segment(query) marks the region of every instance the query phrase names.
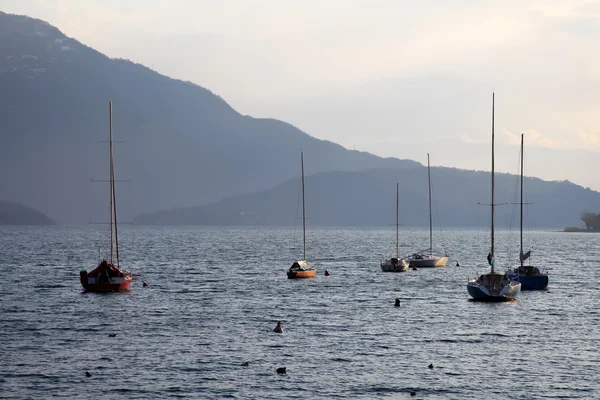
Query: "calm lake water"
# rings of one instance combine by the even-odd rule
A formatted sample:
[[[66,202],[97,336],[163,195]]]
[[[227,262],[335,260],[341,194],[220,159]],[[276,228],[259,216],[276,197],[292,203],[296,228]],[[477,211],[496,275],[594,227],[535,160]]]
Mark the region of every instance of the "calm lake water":
[[[487,270],[488,231],[470,230],[437,232],[435,240],[452,258],[447,269],[424,269],[398,274],[383,273],[378,266],[382,256],[393,250],[394,229],[309,229],[307,259],[319,270],[316,279],[288,280],[284,271],[301,255],[301,230],[290,228],[175,228],[125,227],[120,232],[122,265],[141,275],[128,293],[82,294],[78,271],[96,267],[99,247],[106,246],[107,231],[88,227],[0,227],[0,398],[255,398],[290,399],[319,398],[470,399],[600,399],[600,298],[598,288],[600,272],[600,234],[528,232],[526,250],[534,246],[533,264],[547,270],[551,278],[548,291],[522,293],[517,302],[497,304],[471,302],[466,289],[467,279]],[[503,270],[518,256],[517,235],[498,231],[497,266]],[[401,254],[428,247],[428,230],[401,230]],[[283,322],[284,334],[272,333],[278,319]],[[276,368],[287,366],[287,375],[277,375]],[[395,297],[401,298],[401,307],[393,307]],[[332,276],[322,276],[326,268]]]

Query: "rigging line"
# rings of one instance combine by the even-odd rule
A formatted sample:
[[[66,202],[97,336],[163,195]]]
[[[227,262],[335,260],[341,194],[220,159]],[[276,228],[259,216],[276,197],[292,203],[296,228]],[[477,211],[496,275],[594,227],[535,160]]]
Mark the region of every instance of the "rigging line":
[[[530,208],[526,208],[527,212],[524,212],[526,223],[528,233],[529,232],[530,232],[532,228],[531,227],[530,212],[531,210],[531,215],[535,212],[535,209],[532,210]],[[525,203],[529,204],[533,204],[533,202],[529,202],[528,200],[528,196],[527,185],[526,186],[527,178],[526,180],[524,176],[524,183],[523,187],[524,199]],[[535,220],[534,216],[532,215],[532,220]],[[533,249],[533,246],[529,246],[530,249]]]
[[[477,214],[476,212],[477,218],[477,235],[478,239],[480,237],[479,226],[479,215],[480,209],[480,205],[478,202],[477,207]]]
[[[293,250],[296,250],[296,246],[298,241],[297,239],[298,233],[298,226],[297,222],[299,218],[298,213],[300,205],[301,197],[301,180],[300,183],[300,187],[298,191],[297,192],[297,203],[293,221],[294,233]]]
[[[513,212],[516,216],[517,203],[516,199],[519,199],[519,203],[521,201],[520,196],[520,175],[522,158],[521,152],[519,152],[517,168],[518,173],[517,175],[517,179],[515,179],[515,185],[514,194],[515,200],[513,203]],[[515,263],[520,263],[520,249],[517,253]],[[515,246],[510,248],[517,248],[516,244]],[[513,250],[513,254],[515,254]],[[516,235],[515,240],[516,242]],[[519,217],[520,219],[520,213]],[[520,212],[520,208],[519,211]]]
[[[442,224],[437,205],[433,184],[431,184],[431,190],[434,207],[435,208],[438,225],[439,233],[440,231],[440,236],[443,236]],[[443,243],[442,242],[442,249],[445,254],[446,249]]]
[[[508,233],[506,251],[506,259],[510,264],[511,260],[511,254],[515,254],[512,252],[513,246],[514,236],[513,231],[516,213],[516,207],[518,196],[519,190],[520,176],[520,172],[518,178],[514,181],[513,194],[513,201],[509,203],[512,205],[511,212],[507,214],[507,219]],[[520,170],[520,163],[521,157],[519,152],[518,163],[519,172]]]

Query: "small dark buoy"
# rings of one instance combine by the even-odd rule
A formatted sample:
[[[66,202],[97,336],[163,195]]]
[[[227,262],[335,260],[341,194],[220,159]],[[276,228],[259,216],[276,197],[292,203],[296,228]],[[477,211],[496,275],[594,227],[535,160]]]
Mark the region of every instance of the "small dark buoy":
[[[412,266],[412,270],[415,271],[418,269],[414,266]]]
[[[92,375],[90,372],[86,371],[85,373],[86,377],[91,377]]]
[[[274,332],[279,333],[283,333],[283,329],[282,322],[280,321],[278,321],[276,328],[275,326]]]
[[[244,366],[249,366],[249,362],[245,362],[241,365]]]
[[[143,287],[147,287],[150,285],[146,282],[143,282]]]
[[[110,337],[116,337],[116,334],[114,333],[112,334],[107,335]]]
[[[434,368],[433,364],[431,364],[427,367],[430,369],[433,369]]]
[[[456,267],[460,267],[460,266],[459,262],[456,262]]]
[[[416,396],[416,392],[415,391],[411,391],[410,396]]]
[[[400,299],[398,298],[396,298],[394,306],[395,305],[397,307],[401,306],[400,305]]]
[[[325,270],[324,274],[325,276],[329,276],[331,274],[327,271],[329,270]]]
[[[277,373],[280,374],[286,374],[286,367],[279,367],[281,368],[277,368]]]

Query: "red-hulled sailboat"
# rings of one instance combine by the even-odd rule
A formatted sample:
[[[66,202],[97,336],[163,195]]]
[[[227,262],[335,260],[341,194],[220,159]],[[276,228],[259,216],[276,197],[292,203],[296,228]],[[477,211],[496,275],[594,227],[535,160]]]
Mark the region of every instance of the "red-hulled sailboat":
[[[132,281],[132,273],[126,270],[122,270],[120,266],[118,244],[117,218],[115,189],[114,166],[113,158],[112,119],[112,102],[109,102],[109,117],[110,121],[109,128],[109,175],[110,197],[110,255],[109,260],[102,260],[96,268],[89,272],[85,270],[80,271],[80,281],[85,290],[91,292],[104,292],[123,291],[128,289]]]

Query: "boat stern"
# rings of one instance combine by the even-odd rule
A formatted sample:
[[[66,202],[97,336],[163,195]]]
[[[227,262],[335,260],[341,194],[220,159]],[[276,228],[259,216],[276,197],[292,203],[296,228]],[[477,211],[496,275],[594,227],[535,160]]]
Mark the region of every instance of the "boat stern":
[[[521,290],[543,290],[547,289],[549,283],[549,279],[547,275],[529,276],[515,275],[511,275],[511,280],[517,281],[521,283]]]
[[[83,288],[87,290],[88,284],[88,274],[86,270],[81,270],[80,273],[80,281]]]
[[[289,271],[288,270],[287,275],[288,279],[295,279],[308,278],[315,277],[316,275],[316,269],[308,269],[310,270]]]

